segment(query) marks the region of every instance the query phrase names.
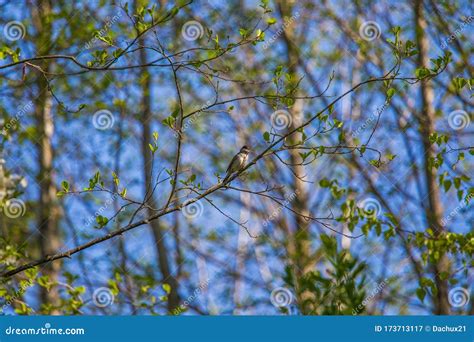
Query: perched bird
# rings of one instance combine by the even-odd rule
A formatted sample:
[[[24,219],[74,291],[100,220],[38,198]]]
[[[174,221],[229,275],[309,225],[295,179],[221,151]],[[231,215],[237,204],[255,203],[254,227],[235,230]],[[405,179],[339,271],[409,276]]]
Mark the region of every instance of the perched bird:
[[[245,165],[248,159],[248,156],[250,152],[250,150],[248,146],[244,145],[240,150],[233,158],[230,163],[226,171],[226,175],[222,182],[226,182],[231,175],[236,172],[242,169]]]

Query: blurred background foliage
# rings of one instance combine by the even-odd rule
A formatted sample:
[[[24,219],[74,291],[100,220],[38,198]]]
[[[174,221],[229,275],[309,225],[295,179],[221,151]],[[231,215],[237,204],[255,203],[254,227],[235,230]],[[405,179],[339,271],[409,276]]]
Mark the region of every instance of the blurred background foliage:
[[[474,314],[472,296],[474,236],[471,203],[473,193],[472,64],[473,10],[471,1],[213,1],[27,1],[0,1],[0,94],[1,138],[0,193],[2,204],[0,220],[0,305],[2,314],[114,314],[269,315]],[[218,183],[232,157],[246,143],[258,161],[233,180],[228,189],[220,189],[184,207],[187,201]],[[141,225],[90,246],[84,245],[142,220]],[[176,209],[153,220],[146,220],[169,205]],[[37,266],[14,271],[25,263],[43,259]],[[48,257],[65,252],[64,256],[52,262]],[[76,246],[83,246],[78,253],[70,253]]]

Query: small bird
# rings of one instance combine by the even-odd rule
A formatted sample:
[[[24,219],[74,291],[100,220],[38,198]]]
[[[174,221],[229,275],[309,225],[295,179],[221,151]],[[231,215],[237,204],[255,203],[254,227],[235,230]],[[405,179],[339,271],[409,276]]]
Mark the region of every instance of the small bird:
[[[226,171],[226,175],[222,182],[226,182],[229,177],[234,173],[242,169],[245,165],[248,159],[248,156],[250,152],[250,150],[248,146],[244,145],[240,150],[233,158],[230,163]]]

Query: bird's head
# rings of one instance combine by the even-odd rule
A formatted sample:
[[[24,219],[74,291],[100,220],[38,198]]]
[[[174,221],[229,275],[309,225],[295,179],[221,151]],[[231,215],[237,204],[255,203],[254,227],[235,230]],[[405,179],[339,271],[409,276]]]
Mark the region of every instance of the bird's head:
[[[249,154],[250,152],[250,148],[246,145],[245,145],[241,148],[240,153],[242,153]]]

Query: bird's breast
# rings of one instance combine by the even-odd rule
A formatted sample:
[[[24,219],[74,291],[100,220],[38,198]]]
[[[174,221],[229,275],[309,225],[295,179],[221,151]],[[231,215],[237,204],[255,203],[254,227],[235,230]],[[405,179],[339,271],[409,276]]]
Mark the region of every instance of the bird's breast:
[[[240,161],[240,165],[243,166],[246,162],[248,158],[248,155],[243,155],[239,157]]]

